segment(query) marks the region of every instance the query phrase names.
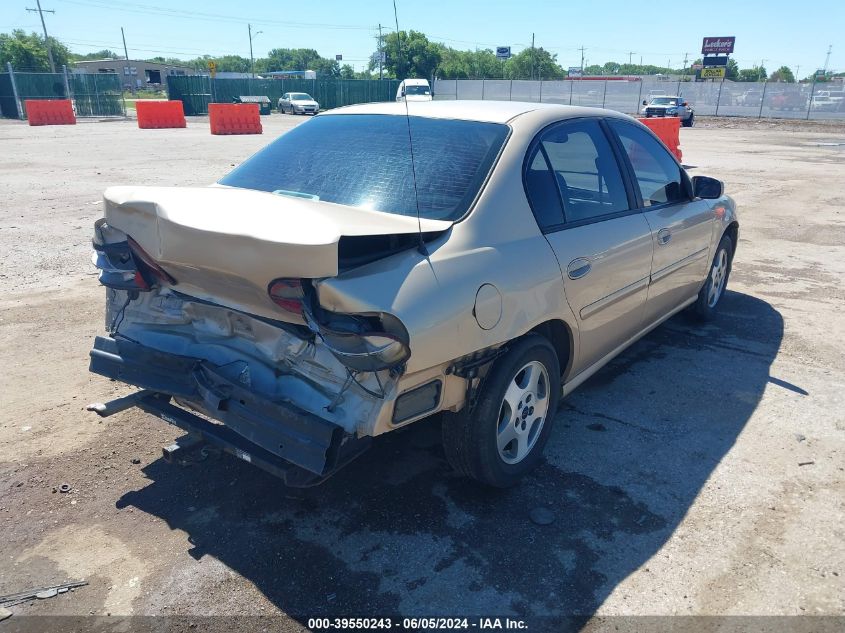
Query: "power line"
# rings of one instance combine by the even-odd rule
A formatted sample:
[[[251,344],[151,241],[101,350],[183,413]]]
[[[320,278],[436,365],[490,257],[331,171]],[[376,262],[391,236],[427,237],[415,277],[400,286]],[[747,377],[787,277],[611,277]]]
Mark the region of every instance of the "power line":
[[[155,15],[177,18],[200,20],[267,24],[295,28],[315,28],[349,30],[373,30],[373,25],[344,25],[338,24],[289,21],[214,13],[194,11],[149,5],[114,1],[86,0],[61,0],[61,1],[81,6],[140,14]]]

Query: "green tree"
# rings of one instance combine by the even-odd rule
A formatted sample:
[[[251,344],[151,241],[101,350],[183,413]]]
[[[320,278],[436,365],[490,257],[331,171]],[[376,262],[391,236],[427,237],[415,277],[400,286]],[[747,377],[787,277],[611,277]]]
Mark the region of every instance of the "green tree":
[[[49,59],[45,39],[41,36],[33,32],[28,35],[21,28],[8,33],[0,33],[0,64],[5,72],[5,65],[10,61],[14,69],[23,71],[46,72],[50,71]],[[50,43],[53,58],[57,71],[69,62],[70,52],[66,46],[51,36]]]
[[[340,69],[340,77],[343,79],[356,79],[356,74],[353,67],[349,64],[343,64]]]
[[[443,45],[431,42],[423,33],[411,30],[407,32],[403,31],[390,33],[384,38],[383,49],[386,53],[386,61],[384,67],[390,76],[400,79],[409,77],[428,78],[433,77],[442,60]],[[375,59],[370,61],[370,71],[378,67],[378,61]]]
[[[766,70],[763,66],[759,67],[756,66],[749,69],[743,69],[739,70],[737,81],[744,82],[756,82],[765,80],[767,76]]]
[[[292,49],[280,48],[270,50],[267,58],[256,59],[256,72],[266,72],[292,70],[300,71],[313,70],[322,76],[340,77],[340,67],[336,60],[323,59],[315,49]]]
[[[782,66],[773,72],[769,79],[771,81],[789,83],[795,83],[795,78],[790,68],[786,66]]]
[[[79,61],[85,61],[109,59],[120,59],[124,57],[108,49],[104,49],[99,51],[85,54],[70,53],[69,58],[72,62]]]
[[[739,70],[738,63],[733,59],[729,58],[726,67],[726,72],[725,79],[734,81],[738,80],[739,76]]]
[[[565,77],[565,73],[556,60],[556,55],[550,53],[541,47],[527,48],[510,58],[506,63],[506,76],[511,79],[557,79]]]
[[[441,45],[441,60],[436,72],[437,78],[448,79],[468,79],[501,78],[503,70],[503,63],[496,58],[494,51],[490,49],[468,50],[462,51]]]

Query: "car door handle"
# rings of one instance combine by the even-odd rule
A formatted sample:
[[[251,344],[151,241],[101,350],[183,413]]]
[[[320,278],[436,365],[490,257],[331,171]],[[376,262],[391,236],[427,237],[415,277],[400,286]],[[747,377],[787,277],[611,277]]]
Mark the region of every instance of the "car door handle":
[[[591,268],[591,264],[589,260],[585,258],[578,258],[571,261],[567,268],[567,274],[569,278],[574,280],[582,278],[590,272]]]
[[[657,242],[661,245],[665,245],[669,243],[672,236],[672,232],[665,228],[660,230],[657,234]]]

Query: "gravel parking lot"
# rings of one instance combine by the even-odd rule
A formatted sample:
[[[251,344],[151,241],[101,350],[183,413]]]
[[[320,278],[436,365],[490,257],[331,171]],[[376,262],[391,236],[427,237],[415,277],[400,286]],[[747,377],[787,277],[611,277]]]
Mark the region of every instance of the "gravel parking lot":
[[[25,615],[278,615],[277,628],[303,629],[312,616],[526,615],[539,631],[556,616],[683,615],[845,615],[845,164],[845,127],[839,124],[701,119],[697,127],[680,132],[685,161],[698,173],[720,177],[739,204],[741,231],[733,274],[719,319],[704,327],[677,316],[634,346],[563,402],[544,466],[517,488],[505,491],[484,490],[451,474],[441,452],[436,420],[382,437],[372,450],[320,488],[293,492],[256,469],[223,455],[183,466],[165,464],[160,449],[182,433],[159,420],[132,410],[101,421],[84,405],[128,393],[127,388],[87,373],[88,349],[102,329],[103,294],[90,261],[90,240],[103,189],[114,184],[193,185],[211,182],[302,118],[272,114],[261,136],[212,137],[202,117],[181,130],[138,130],[132,120],[36,128],[0,119],[0,573],[0,595],[84,577],[90,585],[54,598],[13,607],[13,623]],[[555,521],[545,526],[533,524],[528,513],[535,507],[551,508]]]

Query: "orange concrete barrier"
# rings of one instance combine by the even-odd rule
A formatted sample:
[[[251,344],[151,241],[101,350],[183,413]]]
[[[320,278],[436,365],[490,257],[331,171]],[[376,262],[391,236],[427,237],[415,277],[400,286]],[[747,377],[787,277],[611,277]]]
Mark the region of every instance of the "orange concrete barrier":
[[[178,100],[171,100],[169,101],[136,101],[136,109],[139,129],[186,128],[186,123],[182,101]]]
[[[261,134],[263,130],[261,122],[259,105],[255,103],[241,104],[220,104],[214,103],[208,105],[211,134],[221,135],[236,134]]]
[[[51,125],[76,124],[76,119],[70,100],[48,99],[50,100],[25,100],[24,105],[27,118],[30,126]]]
[[[679,146],[679,139],[680,119],[677,117],[652,117],[650,118],[640,118],[639,121],[651,129],[658,137],[677,158],[680,162],[682,159],[682,152]]]

